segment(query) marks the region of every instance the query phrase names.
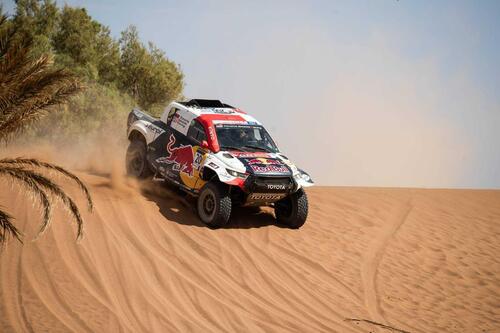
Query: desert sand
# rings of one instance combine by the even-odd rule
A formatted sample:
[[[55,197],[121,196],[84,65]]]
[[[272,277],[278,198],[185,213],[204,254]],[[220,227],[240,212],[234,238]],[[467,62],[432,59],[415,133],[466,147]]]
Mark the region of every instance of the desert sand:
[[[24,245],[11,241],[0,255],[0,332],[7,332],[391,332],[391,330],[366,322],[348,319],[368,320],[396,328],[401,332],[500,332],[500,190],[442,190],[316,187],[309,190],[310,210],[308,222],[298,231],[275,226],[272,210],[237,209],[230,227],[216,230],[207,229],[198,220],[192,204],[158,185],[145,186],[96,172],[77,172],[91,189],[95,203],[95,212],[85,212],[85,238],[79,242],[75,242],[75,227],[66,212],[60,209],[55,213],[52,225],[37,241],[33,241],[41,216],[23,191],[7,182],[1,182],[0,201],[5,209],[17,218],[17,225],[25,232]],[[71,183],[60,180],[68,190],[85,209],[84,200]]]

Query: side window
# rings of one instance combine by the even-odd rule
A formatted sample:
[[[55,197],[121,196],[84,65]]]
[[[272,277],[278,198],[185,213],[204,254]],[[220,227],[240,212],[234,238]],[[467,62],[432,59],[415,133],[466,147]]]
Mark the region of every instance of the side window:
[[[177,112],[177,109],[176,108],[172,108],[169,112],[167,119],[166,125],[167,124],[169,127],[171,123],[175,113]]]
[[[204,128],[199,121],[195,120],[193,120],[190,125],[187,135],[188,137],[198,143],[200,143],[204,140],[207,140],[206,134]]]

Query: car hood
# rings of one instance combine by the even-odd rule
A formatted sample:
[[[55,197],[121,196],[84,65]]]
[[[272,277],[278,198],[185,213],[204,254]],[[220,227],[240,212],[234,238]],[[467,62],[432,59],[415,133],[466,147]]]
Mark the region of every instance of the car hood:
[[[229,152],[242,163],[246,170],[246,173],[255,175],[274,176],[291,176],[295,167],[285,158],[281,154],[260,152]]]

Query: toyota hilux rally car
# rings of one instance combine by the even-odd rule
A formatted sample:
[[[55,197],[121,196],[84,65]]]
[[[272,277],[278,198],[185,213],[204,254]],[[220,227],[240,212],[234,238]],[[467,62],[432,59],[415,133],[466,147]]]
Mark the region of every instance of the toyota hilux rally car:
[[[281,153],[271,137],[265,129],[258,121],[241,110],[216,100],[193,99],[187,102],[172,102],[165,110],[159,120],[135,108],[128,116],[127,131],[130,143],[126,156],[127,174],[140,178],[151,176],[156,180],[167,181],[197,197],[197,209],[200,219],[210,227],[221,227],[228,223],[233,206],[274,206],[277,222],[293,228],[299,228],[305,223],[308,212],[308,200],[303,188],[314,185],[310,176],[290,162],[286,156]]]

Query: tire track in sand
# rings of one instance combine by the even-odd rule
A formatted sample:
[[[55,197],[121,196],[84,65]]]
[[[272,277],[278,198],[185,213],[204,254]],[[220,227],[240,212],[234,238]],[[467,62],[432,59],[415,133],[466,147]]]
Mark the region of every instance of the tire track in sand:
[[[17,267],[17,282],[16,284],[17,288],[16,293],[17,291],[17,297],[19,308],[19,310],[22,320],[20,324],[26,331],[26,332],[33,333],[34,331],[29,321],[24,304],[23,297],[23,268],[22,261],[23,253],[23,249],[21,246],[19,254],[19,259]]]
[[[361,275],[364,293],[364,300],[365,306],[372,320],[378,322],[385,323],[386,321],[380,309],[380,303],[376,286],[376,281],[380,263],[389,242],[399,229],[403,225],[412,209],[411,198],[408,201],[396,209],[390,219],[384,225],[382,229],[376,237],[372,241],[364,255],[361,267]]]

